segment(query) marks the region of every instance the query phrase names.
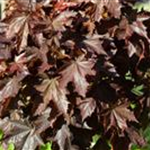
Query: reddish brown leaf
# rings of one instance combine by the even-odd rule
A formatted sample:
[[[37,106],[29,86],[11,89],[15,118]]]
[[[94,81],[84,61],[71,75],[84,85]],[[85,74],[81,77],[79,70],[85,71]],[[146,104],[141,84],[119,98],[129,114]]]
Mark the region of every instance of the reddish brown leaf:
[[[45,70],[49,70],[51,66],[48,62],[47,54],[49,50],[49,49],[46,43],[44,43],[41,41],[42,43],[40,44],[40,48],[34,47],[30,48],[29,46],[26,50],[27,57],[27,61],[32,62],[33,62],[33,60],[39,60],[43,63],[39,66],[38,70],[39,68],[39,72],[44,72]]]
[[[100,36],[96,35],[91,36],[93,37],[89,37],[85,40],[84,41],[85,45],[87,46],[87,50],[92,53],[100,54],[103,55],[107,55],[107,54],[102,46],[102,42],[100,40]]]
[[[6,63],[4,62],[0,62],[0,74],[6,71],[7,67]]]
[[[22,72],[22,70],[27,70],[27,66],[25,64],[30,60],[27,60],[26,56],[25,58],[25,53],[20,54],[19,56],[15,56],[13,64],[12,62],[9,69],[11,73],[12,72],[16,72],[14,71]]]
[[[110,149],[119,150],[127,150],[131,142],[143,146],[145,141],[138,132],[134,130],[138,122],[135,117],[139,118],[139,123],[142,128],[147,126],[149,114],[148,107],[149,88],[150,48],[149,44],[150,30],[150,14],[143,11],[139,13],[132,9],[133,0],[8,0],[5,16],[0,23],[0,123],[0,127],[4,132],[4,138],[0,140],[0,144],[7,147],[9,142],[13,142],[17,150],[31,150],[40,149],[38,146],[44,142],[53,142],[52,149],[69,150],[74,150],[78,147],[83,150],[91,148],[90,143],[93,143],[95,135],[101,134],[101,138],[94,145],[93,149],[102,150]],[[141,97],[132,93],[132,88],[141,84],[144,88]],[[46,115],[42,113],[48,109],[49,111]],[[77,145],[75,148],[72,143]],[[7,119],[1,119],[7,117]],[[102,127],[103,129],[99,132]],[[41,147],[48,145],[46,144]]]
[[[66,93],[65,89],[61,89],[57,80],[57,78],[53,78],[55,79],[44,79],[42,83],[42,84],[36,86],[36,89],[41,92],[41,94],[43,97],[43,103],[40,105],[38,109],[38,113],[41,113],[47,106],[51,100],[55,103],[57,107],[60,112],[61,113],[62,113],[67,116],[68,105],[69,103],[67,100]]]
[[[62,11],[70,7],[76,6],[77,4],[73,2],[66,2],[63,0],[59,0],[55,5],[55,9],[58,11]]]
[[[127,128],[128,127],[126,121],[133,121],[138,122],[133,113],[134,112],[132,112],[127,108],[128,106],[128,104],[123,104],[118,106],[117,106],[113,109],[112,109],[110,121],[110,126],[116,126],[116,125],[121,129],[123,130]]]
[[[121,8],[120,1],[118,0],[113,0],[115,1],[109,0],[102,0],[98,1],[94,0],[96,1],[96,6],[97,6],[95,14],[95,19],[96,21],[100,21],[103,17],[104,14],[102,13],[105,13],[105,7],[106,9],[111,15],[112,16],[116,18],[119,18],[121,14]]]
[[[93,70],[94,62],[95,61],[91,60],[86,61],[82,58],[84,57],[80,57],[76,59],[77,60],[71,62],[71,63],[67,68],[60,72],[62,76],[60,80],[60,86],[64,88],[65,87],[66,87],[69,82],[73,82],[75,86],[75,90],[82,96],[84,97],[88,89],[89,84],[86,80],[86,75],[94,75],[95,71]]]
[[[14,144],[16,149],[19,150],[33,150],[38,146],[43,144],[43,141],[40,136],[41,132],[45,131],[50,125],[49,121],[47,119],[49,115],[49,111],[45,112],[44,112],[42,116],[37,118],[37,120],[33,121],[31,126],[27,120],[10,120],[6,119],[0,120],[0,127],[5,133],[5,140],[3,140],[3,146],[5,147],[9,144],[7,143],[12,143]]]
[[[68,146],[72,144],[71,143],[70,139],[71,135],[69,129],[66,125],[63,125],[62,127],[57,133],[55,137],[55,139],[57,142],[60,148],[60,150],[64,150],[66,143],[67,141]]]
[[[68,127],[69,126],[63,125],[59,131],[57,133],[54,139],[55,140],[56,140],[59,146],[60,150],[65,150],[63,149],[72,150],[78,150],[78,148],[72,145],[71,142],[71,133]]]
[[[132,57],[136,52],[136,48],[130,41],[128,44],[128,53],[129,57]]]
[[[28,22],[29,16],[27,15],[23,15],[25,14],[21,15],[17,17],[13,18],[9,24],[8,31],[7,29],[6,36],[9,40],[10,39],[14,38],[16,35],[20,35],[19,50],[21,51],[27,44],[27,38],[29,33],[29,29]]]
[[[131,26],[132,30],[136,33],[143,37],[145,37],[148,41],[149,43],[150,41],[147,35],[147,30],[145,29],[147,29],[144,25],[142,21],[138,20],[134,22],[133,23]]]
[[[135,129],[137,128],[132,127],[128,127],[125,131],[127,132],[130,139],[132,143],[142,146],[146,145],[146,141],[145,140],[143,136],[142,138],[142,134],[141,136],[138,130]]]
[[[130,37],[132,37],[130,36],[134,33],[133,32],[131,25],[130,25],[128,20],[126,19],[128,18],[123,17],[119,24],[119,26],[116,30],[115,35],[119,40],[125,39],[124,40]]]
[[[0,90],[0,102],[7,98],[11,97],[15,97],[17,94],[20,88],[19,81],[17,77],[15,76]]]
[[[69,26],[69,24],[70,26],[72,22],[72,18],[76,16],[76,12],[70,11],[65,11],[61,13],[53,20],[52,24],[53,28],[57,31],[64,31],[65,29],[65,25]]]
[[[81,112],[82,120],[83,121],[88,117],[90,117],[94,111],[96,107],[96,101],[92,98],[88,98],[83,100],[79,99],[77,101],[77,105]]]

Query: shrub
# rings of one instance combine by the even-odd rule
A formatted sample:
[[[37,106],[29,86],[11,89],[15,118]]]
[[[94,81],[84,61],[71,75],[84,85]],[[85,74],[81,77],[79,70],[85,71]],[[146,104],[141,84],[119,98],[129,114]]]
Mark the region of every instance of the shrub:
[[[83,150],[87,149],[100,150],[129,150],[133,143],[144,148],[146,141],[140,132],[141,128],[144,130],[149,124],[150,90],[150,49],[149,45],[150,27],[150,20],[149,13],[144,11],[138,12],[132,8],[133,4],[128,0],[124,1],[120,0],[74,0],[70,1],[64,0],[47,0],[35,2],[28,0],[9,0],[6,7],[5,17],[1,22],[0,45],[0,127],[4,133],[2,140],[2,145],[5,150],[9,143],[13,143],[16,150],[20,150],[51,149],[50,141],[52,141],[52,149],[68,150],[79,149]]]

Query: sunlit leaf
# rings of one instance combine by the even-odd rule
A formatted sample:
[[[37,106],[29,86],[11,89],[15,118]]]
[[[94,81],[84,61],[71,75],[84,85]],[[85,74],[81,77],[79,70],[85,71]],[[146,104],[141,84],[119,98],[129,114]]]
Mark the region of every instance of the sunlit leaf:
[[[68,149],[73,150],[77,150],[76,147],[74,147],[71,143],[71,134],[69,128],[65,125],[63,125],[59,131],[57,133],[54,139],[55,140],[56,140],[59,146],[60,150]]]
[[[119,18],[119,17],[121,13],[120,9],[121,9],[120,1],[118,0],[113,1],[113,3],[111,0],[107,0],[103,1],[105,0],[100,1],[96,1],[96,0],[95,1],[97,5],[96,11],[95,13],[95,17],[96,21],[100,21],[103,17],[103,14],[105,10],[105,7],[107,11],[114,17]],[[114,10],[115,8],[115,12]]]
[[[76,16],[76,13],[72,11],[65,11],[61,13],[53,20],[52,24],[55,30],[58,31],[58,30],[61,31],[65,30],[65,26],[63,25],[67,25],[67,26],[71,25],[72,21],[72,18]]]
[[[127,108],[128,106],[128,104],[124,104],[120,105],[116,107],[112,110],[111,115],[110,125],[114,126],[116,125],[121,129],[123,130],[127,128],[128,127],[127,125],[127,121],[133,121],[138,122],[133,113],[134,112],[132,112]]]
[[[136,2],[133,7],[135,10],[136,8],[138,12],[141,12],[143,10],[149,12],[150,12],[150,2],[148,1],[140,1],[142,2],[138,1],[140,2]]]
[[[94,134],[96,135],[92,136],[92,141],[90,147],[91,148],[93,148],[96,144],[100,138],[101,136],[98,134]]]
[[[3,131],[0,129],[0,139],[1,141],[4,135]]]
[[[145,128],[149,122],[150,84],[149,72],[150,64],[150,24],[149,3],[144,0],[105,0],[6,0],[6,5],[4,11],[4,16],[0,23],[0,130],[0,148],[4,150],[83,150],[131,150],[131,145],[136,143],[135,149],[146,150],[150,150],[150,144],[149,129]],[[100,136],[97,132],[100,131]]]
[[[8,146],[7,150],[15,150],[15,147],[13,143],[9,143]]]
[[[138,106],[134,103],[131,103],[130,106],[132,110],[133,108],[133,110]]]
[[[134,81],[135,80],[132,76],[131,72],[129,70],[125,75],[125,79],[127,80]]]
[[[57,78],[53,78],[55,79],[47,79],[43,80],[42,84],[36,86],[36,89],[41,92],[41,93],[43,97],[43,103],[39,106],[38,111],[39,109],[39,113],[43,111],[49,103],[51,100],[55,103],[57,107],[60,112],[66,115],[67,114],[68,106],[69,102],[67,101],[66,92],[64,89],[60,88],[59,83]]]
[[[75,87],[75,91],[77,91],[80,95],[84,97],[88,89],[89,84],[86,79],[86,75],[94,75],[94,73],[95,73],[93,69],[94,65],[94,61],[93,60],[89,60],[87,61],[83,60],[83,57],[81,57],[77,58],[74,62],[73,60],[63,71],[61,71],[62,78],[61,76],[60,85],[62,87],[66,87],[69,82],[73,82]]]
[[[52,150],[52,142],[49,142],[45,144],[40,147],[40,150]]]
[[[92,53],[95,53],[103,55],[107,55],[107,54],[102,46],[102,42],[100,40],[100,36],[96,35],[95,35],[91,37],[87,37],[87,38],[88,39],[84,40],[84,44],[86,45],[88,51]]]
[[[38,146],[43,144],[43,140],[41,138],[40,133],[44,131],[50,126],[50,122],[47,119],[49,115],[49,112],[44,112],[42,116],[38,117],[37,119],[32,122],[32,127],[27,120],[21,121],[22,120],[17,121],[13,120],[6,120],[8,119],[1,120],[1,122],[0,126],[3,130],[5,134],[3,142],[2,142],[5,147],[8,146],[12,149],[13,149],[15,145],[15,148],[18,150],[22,150],[33,149],[33,150]]]
[[[15,97],[18,92],[20,88],[19,82],[17,77],[14,76],[3,88],[4,89],[0,90],[0,101],[2,101],[7,98],[11,97]]]
[[[142,96],[144,93],[143,94],[144,85],[138,85],[140,86],[136,86],[132,88],[131,92],[138,96]]]
[[[4,150],[2,145],[0,143],[0,150]]]
[[[18,34],[20,34],[20,44],[19,46],[21,51],[27,44],[27,37],[29,33],[29,29],[27,21],[28,19],[28,15],[23,15],[18,17],[17,17],[13,19],[10,23],[9,27],[6,33],[6,37],[9,39],[15,38],[14,37]]]
[[[86,98],[88,99],[82,100],[78,99],[78,100],[77,104],[79,109],[80,109],[83,122],[87,117],[90,117],[94,111],[96,107],[96,101],[95,100],[91,98]]]

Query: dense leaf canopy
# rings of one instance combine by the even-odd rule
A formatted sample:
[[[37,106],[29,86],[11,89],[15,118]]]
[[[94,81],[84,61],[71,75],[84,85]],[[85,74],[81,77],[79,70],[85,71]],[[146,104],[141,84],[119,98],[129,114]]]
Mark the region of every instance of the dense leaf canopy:
[[[99,150],[131,150],[133,144],[141,147],[145,147],[147,142],[142,133],[149,126],[150,98],[150,13],[142,10],[137,10],[133,7],[135,2],[132,0],[38,0],[37,2],[32,0],[8,0],[5,11],[5,17],[0,23],[0,128],[4,133],[1,139],[2,146],[6,149],[9,143],[13,143],[16,150],[39,150],[41,146],[48,149],[58,150],[84,150],[88,149]],[[44,146],[44,142],[49,144]]]

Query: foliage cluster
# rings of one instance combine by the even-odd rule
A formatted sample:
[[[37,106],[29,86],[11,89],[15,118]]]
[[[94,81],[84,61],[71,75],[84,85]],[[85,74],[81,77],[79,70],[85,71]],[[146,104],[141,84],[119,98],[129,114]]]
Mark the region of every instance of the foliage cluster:
[[[98,150],[130,150],[134,148],[145,147],[148,139],[140,131],[144,131],[149,124],[150,104],[150,13],[144,11],[138,12],[133,8],[134,0],[37,0],[37,2],[30,0],[9,0],[6,7],[5,17],[0,23],[0,127],[4,133],[1,140],[1,145],[6,150],[9,144],[17,150],[48,150],[52,148],[54,150],[85,150],[89,149]]]

